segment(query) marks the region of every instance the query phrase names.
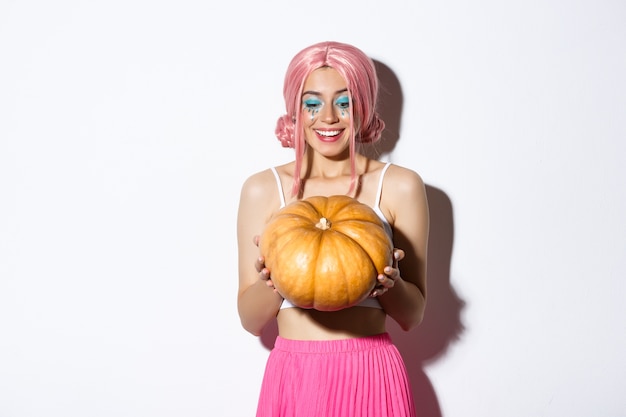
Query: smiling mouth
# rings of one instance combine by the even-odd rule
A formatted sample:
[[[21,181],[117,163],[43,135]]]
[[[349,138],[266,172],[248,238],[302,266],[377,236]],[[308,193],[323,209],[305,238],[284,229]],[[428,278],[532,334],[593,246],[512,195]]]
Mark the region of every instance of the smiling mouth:
[[[333,139],[339,136],[343,131],[344,130],[315,130],[316,134],[324,139],[324,138],[329,139]]]

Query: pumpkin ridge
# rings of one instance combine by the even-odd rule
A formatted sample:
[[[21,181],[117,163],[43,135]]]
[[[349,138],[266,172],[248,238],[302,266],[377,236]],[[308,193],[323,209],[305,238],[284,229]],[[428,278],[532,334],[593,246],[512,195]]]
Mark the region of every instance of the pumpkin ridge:
[[[335,223],[335,231],[342,234],[346,237],[352,239],[365,253],[375,267],[377,274],[383,272],[384,267],[392,262],[393,242],[389,236],[382,227],[382,223],[374,223],[377,227],[371,227],[373,223],[358,220]],[[384,254],[380,254],[380,242],[385,241],[390,252]],[[359,225],[361,230],[355,226],[355,223]]]
[[[378,274],[379,273],[379,269],[374,260],[375,255],[375,251],[368,248],[363,247],[364,244],[362,240],[358,240],[347,234],[341,231],[334,230],[336,233],[341,235],[343,239],[351,241],[354,245],[355,250],[359,251],[361,254],[366,255],[366,258],[374,271]]]
[[[314,212],[316,216],[325,217],[323,213],[326,213],[327,201],[326,197],[315,196],[304,200],[297,200],[298,204],[302,206],[302,208],[306,207],[310,213],[311,217]]]
[[[370,206],[365,203],[359,201],[346,196],[342,196],[346,199],[341,198],[343,201],[335,203],[334,207],[335,215],[338,216],[348,218],[354,218],[356,214],[356,218],[371,218],[373,222],[380,220],[377,214],[373,210]]]
[[[315,280],[307,279],[307,275],[314,271],[312,276],[316,276],[316,272],[319,254],[306,249],[302,249],[303,245],[305,248],[318,247],[321,243],[322,233],[311,231],[306,236],[302,236],[302,233],[298,233],[297,239],[299,247],[297,252],[289,252],[294,254],[293,258],[288,258],[293,261],[288,265],[293,273],[288,276],[275,276],[274,283],[278,291],[282,294],[286,293],[291,294],[286,297],[295,304],[307,308],[312,307],[314,300],[314,296],[297,296],[293,294],[309,294],[315,291]],[[277,261],[280,271],[284,268],[286,260]],[[287,239],[287,243],[282,245],[282,249],[288,247],[293,241],[292,239]],[[303,257],[306,257],[306,262],[303,262]],[[284,293],[280,291],[287,289]]]
[[[317,285],[314,291],[316,299],[332,299],[332,302],[326,302],[327,306],[318,301],[316,307],[325,310],[331,310],[330,305],[346,305],[352,303],[353,299],[350,296],[350,285],[347,284],[345,279],[332,279],[340,277],[343,278],[350,277],[350,272],[346,270],[345,266],[350,264],[347,262],[336,262],[335,257],[344,259],[350,257],[345,245],[345,235],[339,232],[330,229],[320,233],[321,238],[319,244],[319,250],[317,256],[317,261],[315,265],[315,275],[316,279],[325,279],[327,285]],[[323,270],[323,263],[328,262],[329,254],[333,254],[331,271]],[[354,243],[349,249],[353,253],[360,250],[358,243]],[[332,272],[333,277],[328,276]],[[330,286],[333,290],[328,290]]]

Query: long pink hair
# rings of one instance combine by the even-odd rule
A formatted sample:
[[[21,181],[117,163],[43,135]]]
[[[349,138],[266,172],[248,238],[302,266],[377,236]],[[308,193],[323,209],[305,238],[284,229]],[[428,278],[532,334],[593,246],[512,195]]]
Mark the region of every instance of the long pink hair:
[[[306,149],[301,120],[301,102],[304,83],[311,72],[322,67],[332,67],[342,76],[346,83],[351,100],[351,104],[349,108],[351,133],[350,142],[351,180],[350,191],[354,188],[356,181],[355,143],[371,143],[379,140],[385,125],[376,111],[378,95],[378,79],[373,61],[359,49],[349,44],[329,41],[315,44],[304,49],[295,55],[288,67],[285,75],[283,93],[287,113],[278,119],[275,134],[283,146],[295,148],[295,158],[294,181],[292,188],[292,195],[297,196],[300,190],[302,160]]]

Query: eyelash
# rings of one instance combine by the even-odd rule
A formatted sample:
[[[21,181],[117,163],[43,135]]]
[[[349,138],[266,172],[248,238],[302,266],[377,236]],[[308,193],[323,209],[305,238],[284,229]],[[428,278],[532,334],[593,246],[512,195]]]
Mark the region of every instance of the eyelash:
[[[303,102],[304,108],[308,110],[319,110],[323,106],[323,102],[316,100],[312,99],[308,99]],[[344,110],[348,109],[350,105],[350,100],[346,97],[341,97],[335,101],[335,105],[339,107],[340,109]]]
[[[309,110],[315,110],[320,109],[323,103],[322,102],[318,100],[309,99],[304,101],[304,107]]]
[[[343,110],[348,109],[350,105],[350,102],[348,97],[340,97],[340,98],[336,100],[335,104],[340,108]]]

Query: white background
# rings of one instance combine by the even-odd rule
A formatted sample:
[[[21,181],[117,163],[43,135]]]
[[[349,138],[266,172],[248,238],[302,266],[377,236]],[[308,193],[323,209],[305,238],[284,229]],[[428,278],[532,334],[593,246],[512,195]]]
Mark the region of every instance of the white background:
[[[276,119],[283,114],[282,79],[289,60],[300,49],[319,40],[337,40],[355,44],[377,61],[385,88],[383,113],[389,124],[379,157],[418,171],[426,181],[433,215],[429,278],[430,300],[423,325],[406,335],[389,324],[409,368],[421,417],[626,416],[626,285],[626,120],[626,3],[616,0],[480,1],[231,1],[1,1],[0,7],[0,417],[73,417],[252,416],[273,330],[259,339],[241,329],[236,311],[237,280],[235,224],[240,185],[249,174],[293,157],[273,136]]]

